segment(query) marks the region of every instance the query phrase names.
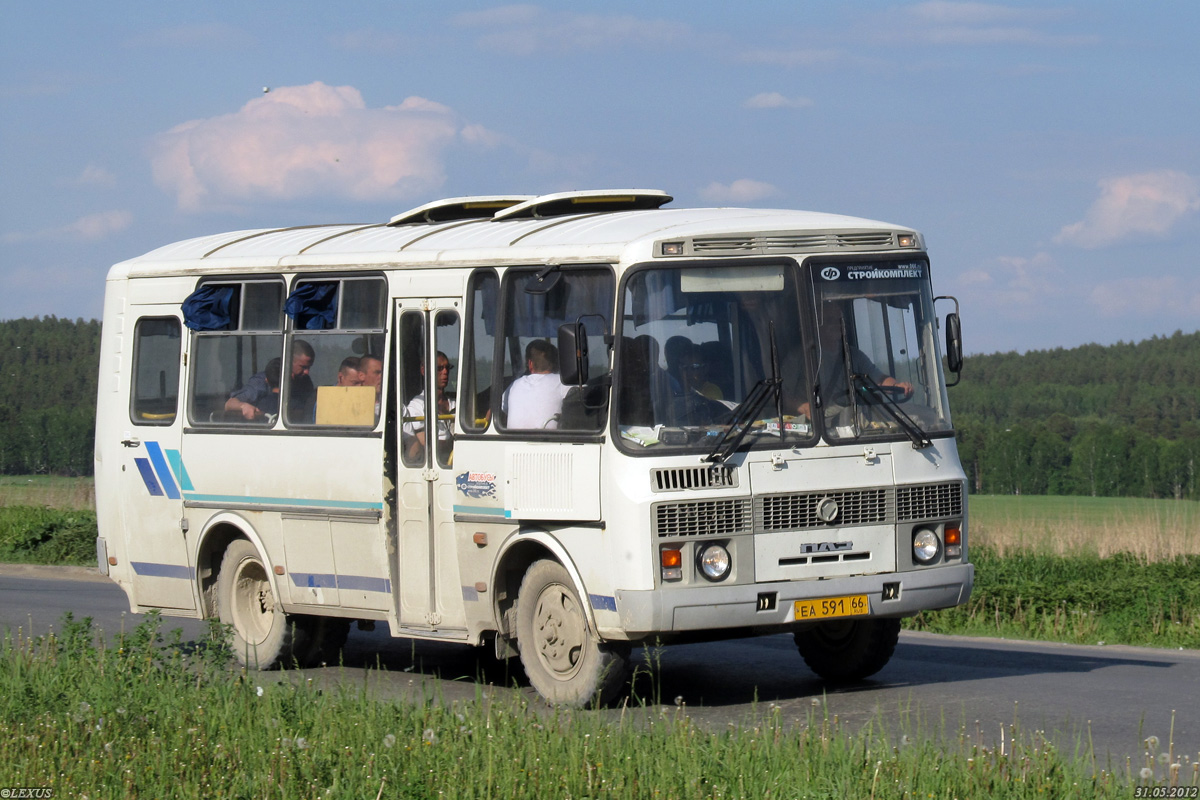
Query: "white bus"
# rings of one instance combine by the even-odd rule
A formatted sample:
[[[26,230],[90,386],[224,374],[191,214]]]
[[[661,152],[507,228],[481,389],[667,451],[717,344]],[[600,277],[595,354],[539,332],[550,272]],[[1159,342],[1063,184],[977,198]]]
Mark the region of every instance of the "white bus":
[[[830,681],[859,680],[882,668],[894,650],[902,617],[966,602],[974,580],[967,550],[966,484],[951,425],[945,376],[962,368],[958,314],[945,316],[945,369],[924,241],[915,230],[851,217],[782,210],[661,208],[672,198],[657,190],[456,198],[430,203],[382,223],[248,230],[183,241],[113,266],[107,277],[95,446],[100,568],[125,590],[132,609],[229,622],[239,659],[258,668],[331,658],[350,628],[385,622],[393,636],[492,646],[500,657],[519,655],[532,686],[552,704],[608,702],[620,692],[633,645],[790,632],[809,667]]]

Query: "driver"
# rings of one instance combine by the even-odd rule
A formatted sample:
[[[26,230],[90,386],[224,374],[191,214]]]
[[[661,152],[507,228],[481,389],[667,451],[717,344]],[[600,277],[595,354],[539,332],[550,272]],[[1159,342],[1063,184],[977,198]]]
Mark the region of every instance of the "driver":
[[[848,403],[849,390],[846,373],[863,375],[882,387],[895,387],[899,400],[907,400],[913,395],[912,383],[899,381],[893,377],[882,372],[865,353],[852,345],[843,346],[842,311],[837,305],[826,303],[819,326],[820,364],[818,375],[818,385],[820,393],[826,400],[826,405]],[[801,415],[811,418],[811,404],[807,401],[800,404],[797,410]],[[847,350],[849,353],[850,363],[848,371],[844,361]]]

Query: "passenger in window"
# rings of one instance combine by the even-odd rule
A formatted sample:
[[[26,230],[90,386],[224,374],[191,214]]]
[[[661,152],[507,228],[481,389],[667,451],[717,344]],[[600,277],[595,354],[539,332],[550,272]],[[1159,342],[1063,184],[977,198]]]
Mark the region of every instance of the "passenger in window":
[[[664,348],[668,372],[671,376],[673,392],[678,395],[693,391],[711,400],[723,399],[720,387],[708,380],[709,366],[703,358],[700,347],[684,336],[675,336],[668,339]]]
[[[375,409],[375,414],[377,421],[380,413],[382,389],[382,361],[379,357],[372,355],[367,355],[360,358],[359,369],[361,377],[361,385],[374,387],[376,392]]]
[[[335,385],[340,387],[351,386],[360,386],[364,385],[363,373],[361,371],[361,358],[354,356],[349,356],[343,360],[339,368]]]
[[[427,416],[425,392],[423,388],[405,407],[402,429],[403,440],[409,462],[421,460],[426,443],[426,432],[429,420]],[[446,355],[439,351],[436,355],[436,412],[435,410],[437,436],[439,441],[452,446],[453,435],[451,418],[442,419],[443,416],[452,417],[455,407],[455,399],[445,394],[452,368]],[[419,369],[424,380],[425,368],[423,363]]]
[[[556,429],[564,398],[571,387],[562,384],[558,371],[558,350],[549,341],[539,339],[530,342],[525,349],[527,373],[516,379],[505,391],[502,398],[502,409],[506,414],[506,427],[512,429]]]
[[[239,413],[246,421],[256,421],[278,414],[281,359],[272,359],[264,370],[250,377],[242,388],[232,393],[225,405],[225,410]],[[309,376],[309,371],[315,359],[313,348],[306,341],[297,339],[293,344],[289,392],[289,412],[296,418],[311,418],[313,404],[315,400],[315,389]],[[279,370],[275,373],[273,383],[270,371]],[[308,417],[303,417],[304,409],[308,409]]]

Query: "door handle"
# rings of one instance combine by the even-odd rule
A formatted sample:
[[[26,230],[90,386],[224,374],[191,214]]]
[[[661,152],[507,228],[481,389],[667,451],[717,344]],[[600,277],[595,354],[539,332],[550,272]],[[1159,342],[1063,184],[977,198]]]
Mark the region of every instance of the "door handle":
[[[129,437],[122,440],[121,443],[123,445],[127,448],[135,448],[141,445],[140,440],[136,437]]]

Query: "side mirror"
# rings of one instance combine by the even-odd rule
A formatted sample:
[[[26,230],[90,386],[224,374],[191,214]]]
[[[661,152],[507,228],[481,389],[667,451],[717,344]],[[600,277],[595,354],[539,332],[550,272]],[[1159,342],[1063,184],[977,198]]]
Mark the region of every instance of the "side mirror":
[[[946,355],[947,367],[951,372],[960,373],[963,365],[963,349],[960,319],[958,313],[949,313],[946,319]]]
[[[565,385],[583,385],[588,376],[588,354],[587,333],[583,321],[563,324],[558,328],[557,343],[559,355],[560,382]]]

